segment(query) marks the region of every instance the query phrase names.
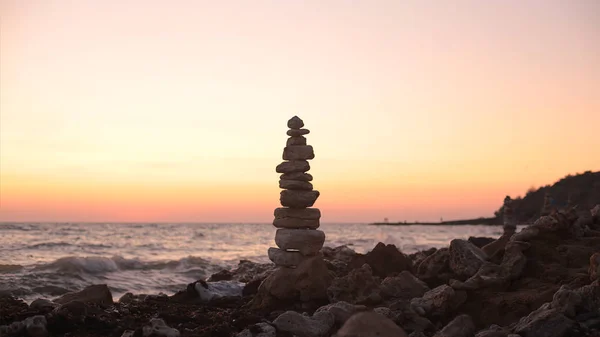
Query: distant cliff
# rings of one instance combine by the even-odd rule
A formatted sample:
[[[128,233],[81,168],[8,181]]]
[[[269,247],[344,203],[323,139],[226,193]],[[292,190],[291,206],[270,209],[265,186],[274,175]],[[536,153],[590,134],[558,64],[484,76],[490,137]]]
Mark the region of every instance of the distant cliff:
[[[581,174],[566,176],[552,185],[548,185],[535,189],[530,189],[524,197],[513,197],[514,214],[519,222],[530,222],[541,215],[543,205],[546,194],[549,195],[550,207],[560,209],[567,207],[567,205],[579,205],[578,209],[582,211],[588,210],[600,203],[600,172],[595,172],[587,171]],[[503,206],[494,214],[501,222],[503,211]]]

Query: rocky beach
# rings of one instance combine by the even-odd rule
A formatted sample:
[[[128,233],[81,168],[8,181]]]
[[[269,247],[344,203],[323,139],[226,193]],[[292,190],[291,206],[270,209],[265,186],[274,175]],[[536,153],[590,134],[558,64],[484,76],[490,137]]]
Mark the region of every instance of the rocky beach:
[[[501,238],[452,239],[448,247],[405,254],[392,245],[379,244],[366,254],[357,253],[345,246],[323,248],[318,255],[307,259],[284,274],[276,274],[277,268],[274,264],[243,261],[234,269],[217,272],[207,279],[192,283],[172,296],[161,294],[127,294],[116,300],[106,285],[97,284],[52,300],[37,300],[29,304],[10,296],[0,298],[0,336],[273,336],[356,336],[517,337],[600,336],[600,287],[598,279],[600,236],[600,205],[590,211],[563,210],[541,217],[533,224],[511,235],[508,240]],[[241,284],[239,296],[206,296],[218,293],[218,285]]]

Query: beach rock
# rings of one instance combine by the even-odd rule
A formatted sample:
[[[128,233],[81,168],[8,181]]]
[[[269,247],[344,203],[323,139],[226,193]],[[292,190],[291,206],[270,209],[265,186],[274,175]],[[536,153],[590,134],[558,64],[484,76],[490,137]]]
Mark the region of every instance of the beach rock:
[[[295,145],[293,146],[285,146],[283,153],[283,160],[309,160],[315,158],[314,150],[312,146],[308,145]]]
[[[59,305],[58,304],[49,300],[40,298],[35,300],[31,303],[29,307],[32,309],[41,310],[51,310],[57,307]]]
[[[270,260],[278,266],[289,267],[294,267],[299,265],[305,258],[305,256],[298,252],[285,251],[280,249],[274,248],[268,248],[268,256]]]
[[[53,313],[63,318],[68,321],[77,322],[83,322],[88,314],[89,309],[86,303],[77,300],[73,300],[61,305],[53,310]]]
[[[240,260],[237,267],[232,271],[233,279],[242,282],[247,283],[257,279],[264,279],[274,271],[275,267],[272,263],[257,263],[247,260]]]
[[[300,129],[304,126],[304,122],[297,116],[295,116],[288,120],[287,124],[288,128],[293,129]]]
[[[591,281],[599,280],[600,272],[599,268],[600,264],[600,252],[597,253],[594,253],[590,258],[590,262],[588,272],[590,276]]]
[[[374,275],[381,277],[386,277],[391,275],[395,275],[406,270],[410,271],[412,268],[412,262],[409,257],[405,255],[397,249],[395,245],[389,244],[387,245],[383,243],[379,242],[373,249],[364,256],[358,256],[352,263],[354,267],[358,267],[365,263],[371,267]]]
[[[276,233],[275,240],[278,247],[283,250],[290,250],[290,249],[299,251],[303,255],[316,255],[322,247],[325,240],[325,233],[319,230],[303,229],[278,229]]]
[[[340,326],[344,323],[353,315],[358,312],[366,311],[367,307],[363,305],[358,305],[352,304],[344,301],[341,301],[321,307],[315,311],[320,312],[325,311],[329,312],[334,315],[336,325]]]
[[[481,248],[490,243],[495,241],[495,239],[487,237],[474,237],[472,236],[468,238],[468,241],[480,248]]]
[[[307,140],[305,137],[301,136],[295,136],[297,137],[292,137],[288,138],[287,143],[286,141],[286,146],[300,146],[307,145]]]
[[[526,317],[522,318],[516,325],[513,331],[522,337],[560,337],[569,336],[569,331],[573,328],[576,323],[556,310],[541,308],[534,311]]]
[[[436,315],[444,316],[449,312],[454,310],[464,303],[466,299],[466,294],[462,291],[456,291],[451,287],[447,285],[442,285],[429,291],[420,298],[415,298],[410,301],[411,305],[417,313],[423,312],[422,313],[428,316],[438,316]]]
[[[112,295],[109,289],[106,284],[98,284],[89,286],[78,292],[68,293],[54,300],[54,302],[60,304],[64,304],[73,301],[79,301],[85,303],[89,303],[98,304],[102,306],[107,306],[113,304],[113,300]]]
[[[488,258],[482,250],[466,240],[455,239],[450,242],[449,253],[449,265],[453,272],[462,277],[468,278],[474,275]]]
[[[330,330],[333,326],[335,320],[333,314],[326,311],[318,312],[311,317],[306,316],[294,311],[286,311],[274,320],[273,323],[279,331],[287,332],[299,337],[321,337],[328,336]]]
[[[312,257],[308,257],[301,262],[295,269],[284,268],[280,268],[276,270],[266,278],[260,286],[257,294],[252,301],[252,307],[258,309],[270,308],[282,306],[288,304],[307,303],[314,302],[320,305],[327,301],[327,290],[331,283],[333,278],[321,256]]]
[[[25,330],[27,331],[27,336],[32,337],[44,337],[48,336],[47,325],[47,321],[45,316],[41,315],[37,315],[32,317],[28,317],[24,322],[25,326]]]
[[[476,329],[473,321],[469,315],[460,315],[455,318],[449,323],[440,331],[433,336],[435,337],[472,337],[475,333]]]
[[[299,172],[296,172],[292,173],[285,173],[281,175],[280,174],[280,179],[283,180],[293,180],[304,181],[308,182],[313,180],[313,176],[312,175],[308,173]]]
[[[346,276],[334,279],[327,291],[331,303],[342,301],[344,301],[355,304],[376,304],[381,302],[382,298],[380,292],[380,286],[372,274],[372,270],[368,264],[364,264],[361,268],[354,269]]]
[[[142,328],[142,337],[180,337],[180,332],[176,329],[168,327],[162,319],[155,318],[151,320],[150,319],[150,323]]]
[[[321,218],[321,213],[319,209],[315,208],[304,208],[300,209],[294,208],[275,208],[274,215],[276,219],[283,218],[293,218],[309,220],[317,220]]]
[[[294,208],[299,208],[312,207],[315,202],[319,196],[319,191],[314,190],[310,191],[284,190],[280,192],[280,202],[282,206]]]
[[[410,301],[401,299],[389,304],[390,314],[391,319],[398,325],[402,327],[407,332],[426,332],[429,337],[437,330],[434,324],[428,319],[420,315],[425,313],[420,309],[421,313],[416,312],[411,305]]]
[[[305,135],[310,133],[311,132],[307,129],[292,129],[287,131],[287,135],[293,137],[297,137]]]
[[[475,334],[475,337],[508,337],[509,333],[509,329],[503,328],[497,325],[493,325],[488,328],[480,331]]]
[[[133,330],[125,330],[121,336],[122,337],[134,337],[135,335],[135,331]]]
[[[449,272],[451,272],[449,265],[450,256],[448,248],[441,248],[423,260],[419,265],[417,271],[417,276],[421,279],[426,281],[440,279],[446,282],[449,277]]]
[[[311,183],[303,181],[293,180],[279,180],[279,187],[283,189],[296,190],[303,190],[310,191],[313,189],[313,185]]]
[[[276,328],[271,325],[267,323],[258,323],[246,329],[236,335],[236,337],[276,337]]]
[[[481,246],[481,250],[487,255],[485,256],[491,257],[495,255],[504,250],[512,235],[513,234],[504,234],[499,238],[489,243],[482,247]]]
[[[409,300],[413,298],[420,297],[430,290],[428,286],[422,281],[417,278],[408,271],[402,271],[398,276],[385,278],[381,284],[381,288],[382,294],[386,297],[402,298]]]
[[[408,336],[405,331],[391,320],[379,314],[372,312],[360,312],[349,318],[335,336],[338,337],[406,337]]]
[[[320,225],[320,221],[317,219],[309,219],[287,218],[278,218],[273,220],[273,226],[277,228],[292,229],[317,229]]]
[[[325,259],[330,260],[338,260],[347,263],[349,263],[356,257],[357,253],[346,245],[342,245],[334,248],[328,247],[323,247],[322,252]]]
[[[233,274],[231,271],[227,270],[223,270],[211,275],[207,280],[207,282],[226,281],[232,280],[233,278]]]
[[[508,280],[514,280],[518,279],[521,275],[525,267],[527,262],[527,258],[523,252],[530,248],[530,244],[526,242],[516,241],[511,241],[506,244],[504,255],[500,266],[501,266],[503,274]]]
[[[279,173],[289,174],[290,173],[300,173],[305,172],[310,170],[310,166],[307,160],[295,160],[293,161],[287,161],[282,163],[277,166],[276,167],[276,172]]]

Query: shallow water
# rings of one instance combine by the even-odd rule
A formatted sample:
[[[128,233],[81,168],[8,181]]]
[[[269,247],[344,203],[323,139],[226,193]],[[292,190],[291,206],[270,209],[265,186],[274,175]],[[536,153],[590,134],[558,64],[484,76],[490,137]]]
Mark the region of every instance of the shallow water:
[[[193,281],[203,279],[224,268],[232,268],[242,259],[264,263],[269,262],[266,254],[268,247],[275,247],[274,240],[275,228],[269,224],[141,224],[5,223],[0,225],[0,292],[6,291],[28,300],[40,297],[51,298],[62,289],[75,290],[94,283],[107,283],[117,298],[126,292],[157,294],[161,292],[171,294]],[[371,249],[379,242],[394,244],[405,253],[410,253],[423,249],[446,246],[451,239],[478,236],[495,237],[501,235],[501,226],[371,226],[364,224],[324,224],[320,227],[327,235],[325,245],[333,247],[346,244],[357,252],[364,253]]]

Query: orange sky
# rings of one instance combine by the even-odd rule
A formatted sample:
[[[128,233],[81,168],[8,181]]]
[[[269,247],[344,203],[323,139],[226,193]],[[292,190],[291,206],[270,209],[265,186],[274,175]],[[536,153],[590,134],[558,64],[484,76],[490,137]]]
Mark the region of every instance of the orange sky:
[[[381,220],[430,220],[490,216],[506,195],[522,195],[530,187],[551,183],[567,174],[600,169],[600,2],[594,0],[470,1],[340,1],[244,1],[184,1],[0,0],[0,221],[140,221],[269,222],[279,197],[275,167],[282,159],[287,119],[298,113],[311,131],[307,141],[315,147],[316,157],[311,163],[315,186],[322,194],[315,206],[321,208],[324,222],[365,222]]]

